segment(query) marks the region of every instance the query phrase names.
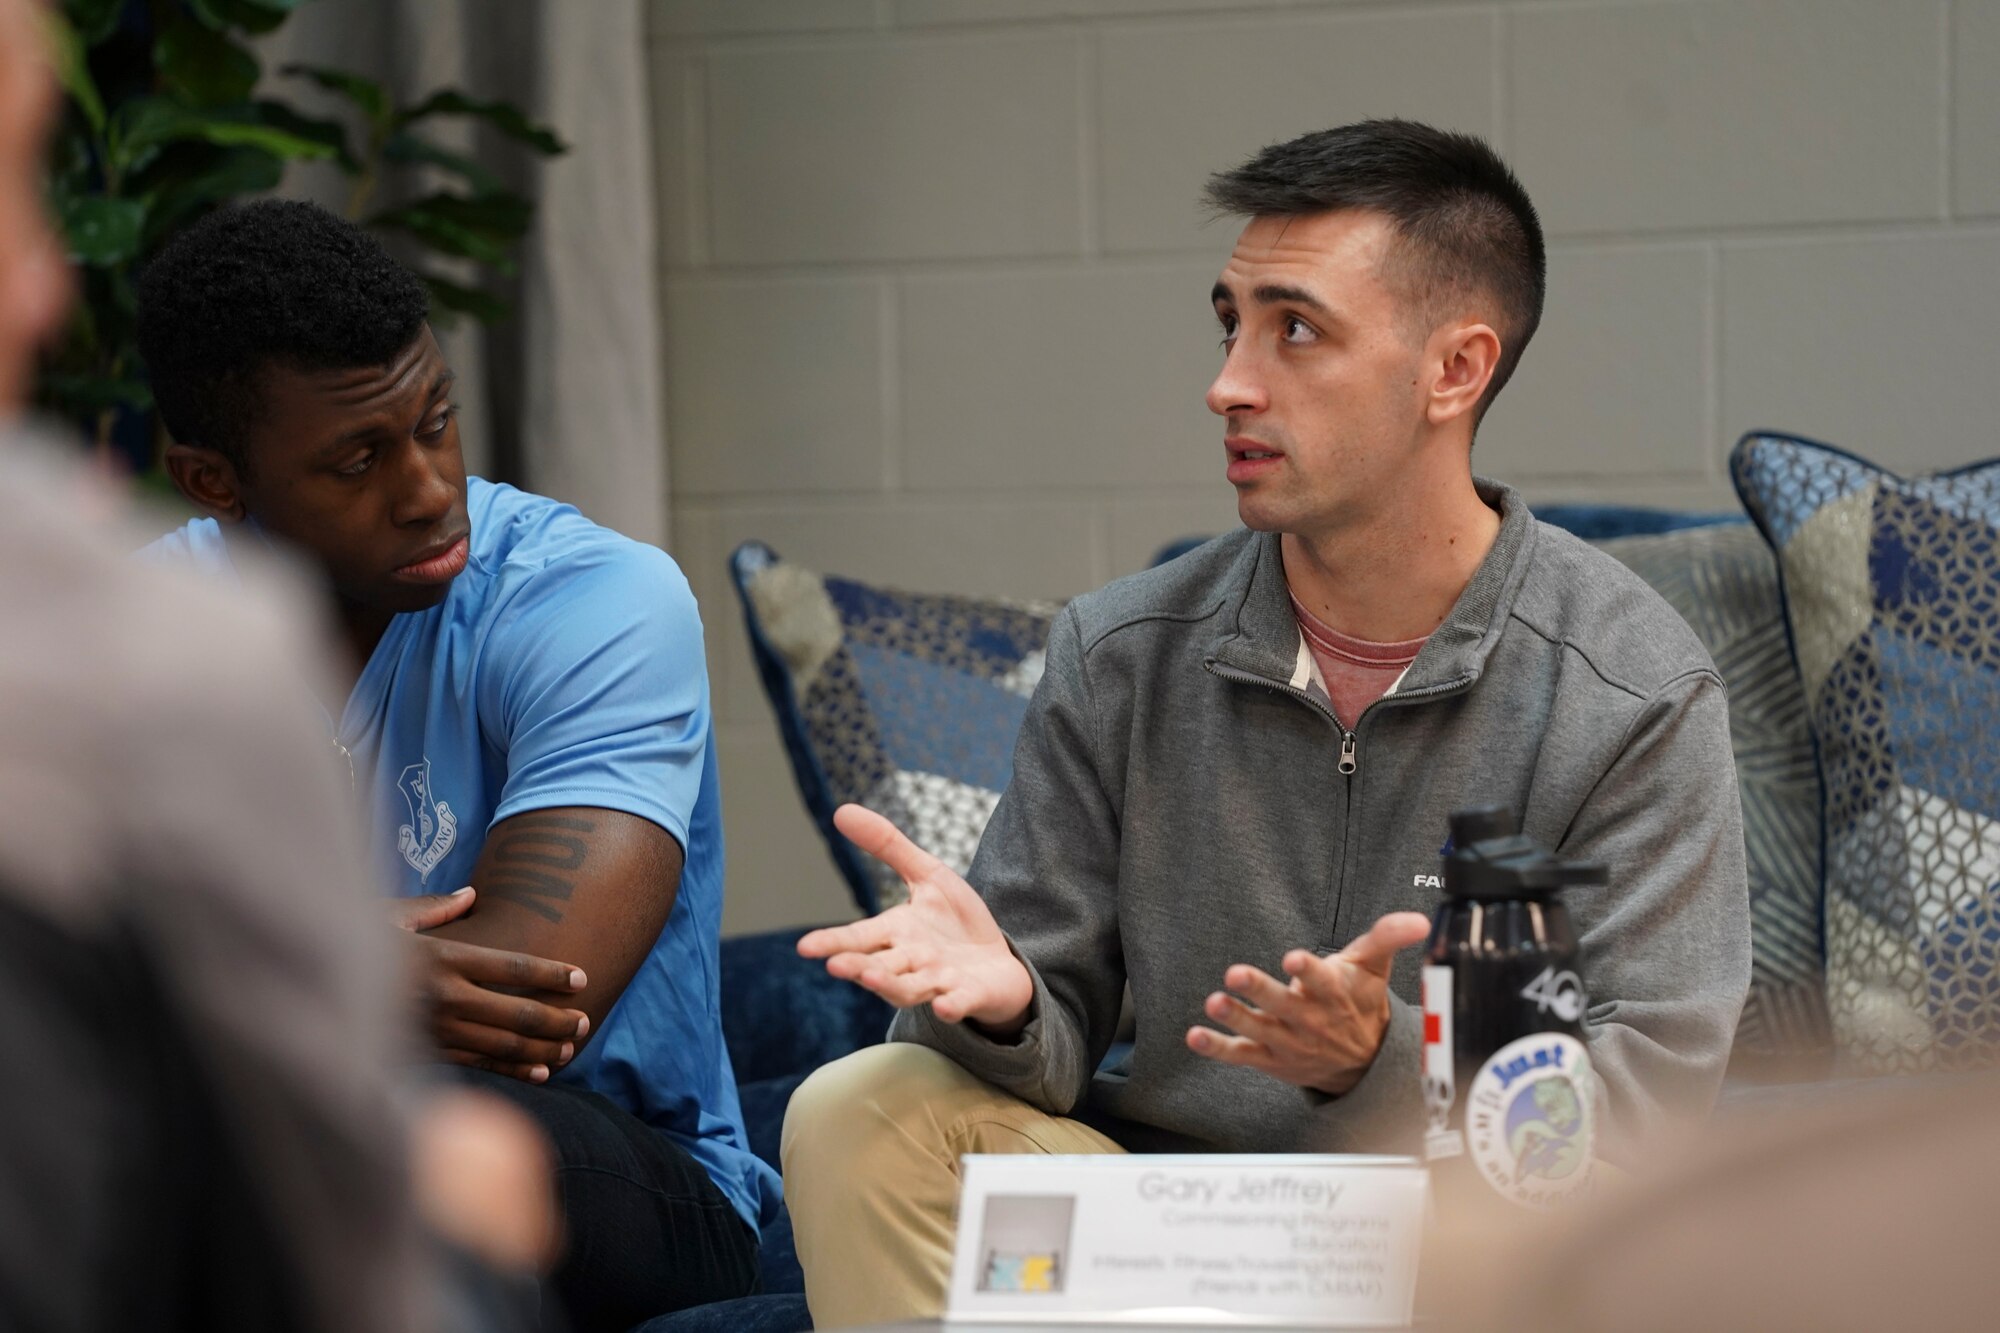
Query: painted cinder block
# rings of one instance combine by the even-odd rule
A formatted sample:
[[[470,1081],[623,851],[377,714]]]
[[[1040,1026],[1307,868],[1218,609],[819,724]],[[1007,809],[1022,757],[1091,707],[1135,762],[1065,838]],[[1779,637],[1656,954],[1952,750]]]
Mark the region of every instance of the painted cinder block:
[[[1212,261],[906,278],[902,288],[903,477],[911,490],[1113,489],[1133,484],[1168,485],[1211,480],[1221,445],[1202,396],[1221,362],[1209,294],[1227,251],[1219,250]]]
[[[1075,252],[1080,242],[1079,40],[1069,34],[985,34],[855,39],[715,50],[708,59],[710,255],[721,264],[1028,256]]]
[[[1671,2],[1526,9],[1505,16],[1507,144],[1553,235],[1927,218],[1938,213],[1942,174],[1939,127],[1943,110],[1941,0],[1730,0],[1726,3]]]
[[[649,14],[649,32],[657,39],[687,39],[729,35],[835,31],[872,28],[877,20],[876,0],[653,0]]]
[[[983,24],[1042,19],[1142,18],[1147,16],[1230,10],[1248,10],[1367,3],[1371,0],[894,0],[895,22],[907,26]]]
[[[1518,488],[1532,511],[1540,512],[1555,504],[1597,504],[1642,507],[1707,514],[1741,515],[1742,507],[1725,475],[1720,471],[1706,479],[1647,478],[1643,477],[1613,478],[1592,477],[1524,479]]]
[[[669,443],[675,492],[690,496],[814,492],[873,492],[882,484],[886,442],[882,382],[882,280],[867,277],[741,278],[674,279],[667,286],[666,313],[669,374]]]
[[[725,724],[717,727],[717,749],[725,831],[726,861],[722,932],[724,937],[849,920],[858,912],[800,798],[774,722],[767,718],[763,724]]]
[[[1953,212],[1961,216],[2000,215],[2000,0],[1958,0],[1954,7],[1951,138],[1953,151]]]
[[[1517,482],[1554,476],[1704,475],[1711,449],[1708,337],[1709,255],[1701,246],[1552,248],[1543,322],[1480,429],[1474,460],[1478,471]]]
[[[1166,545],[1193,537],[1211,537],[1239,526],[1234,489],[1226,482],[1219,444],[1213,478],[1206,486],[1182,489],[1172,493],[1112,500],[1107,507],[1108,547],[1113,578],[1147,568]],[[1216,434],[1219,442],[1222,430],[1218,420]]]
[[[1100,124],[1104,244],[1107,251],[1227,251],[1238,225],[1227,219],[1207,225],[1199,194],[1209,174],[1236,166],[1260,148],[1311,131],[1369,117],[1403,116],[1487,136],[1493,131],[1492,73],[1496,38],[1492,15],[1478,11],[1416,12],[1387,16],[1272,17],[1216,23],[1107,28],[1100,38]]]
[[[1775,429],[1819,439],[1904,471],[1951,467],[1994,454],[1991,377],[1983,363],[1983,331],[2000,305],[2000,228],[1977,232],[1725,246],[1721,260],[1723,446],[1750,429]]]

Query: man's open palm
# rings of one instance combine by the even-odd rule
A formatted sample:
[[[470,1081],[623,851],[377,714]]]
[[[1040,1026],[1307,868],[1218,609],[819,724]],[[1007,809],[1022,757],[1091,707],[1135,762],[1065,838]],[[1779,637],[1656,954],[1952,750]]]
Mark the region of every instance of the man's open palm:
[[[1205,1016],[1235,1032],[1235,1036],[1196,1025],[1185,1036],[1190,1050],[1219,1062],[1258,1069],[1291,1084],[1340,1096],[1353,1088],[1374,1061],[1390,1023],[1389,979],[1397,952],[1424,942],[1431,923],[1420,913],[1404,911],[1388,913],[1339,952],[1322,958],[1305,949],[1293,949],[1281,961],[1290,983],[1281,982],[1257,968],[1239,963],[1225,970],[1224,983],[1228,990],[1211,993],[1204,1005]]]
[[[825,959],[829,974],[856,983],[902,1009],[929,1003],[938,1018],[949,1023],[968,1020],[1003,1033],[1017,1030],[1025,1021],[1033,996],[1032,981],[976,891],[951,868],[910,841],[888,819],[859,805],[848,804],[835,811],[834,822],[840,832],[863,850],[883,861],[904,880],[909,900],[874,917],[848,925],[809,932],[797,947],[803,957]]]

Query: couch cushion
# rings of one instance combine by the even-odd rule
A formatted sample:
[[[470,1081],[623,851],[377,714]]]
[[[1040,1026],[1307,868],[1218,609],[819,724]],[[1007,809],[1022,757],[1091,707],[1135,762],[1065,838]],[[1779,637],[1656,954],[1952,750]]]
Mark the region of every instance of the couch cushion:
[[[1055,604],[900,592],[807,571],[752,541],[732,554],[732,572],[743,603],[752,646],[803,796],[862,912],[870,915],[903,899],[902,881],[885,866],[857,853],[832,827],[832,813],[842,802],[860,802],[888,817],[917,843],[963,874],[1011,772],[1012,744],[1040,672]]]
[[[1757,1079],[1821,1074],[1832,1049],[1825,1001],[1819,906],[1820,878],[1819,787],[1803,694],[1787,643],[1774,556],[1752,525],[1740,521],[1598,542],[1648,582],[1695,629],[1728,685],[1732,741],[1744,817],[1753,939],[1751,987],[1731,1055],[1731,1074]]]
[[[1993,741],[2000,696],[2000,460],[1907,480],[1837,449],[1792,437],[1753,434],[1737,445],[1731,472],[1747,508],[1778,556],[1790,636],[1815,741],[1823,791],[1826,966],[1832,1029],[1844,1067],[1860,1073],[1966,1068],[1992,1063],[2000,1045],[2000,749]]]
[[[727,938],[720,948],[720,982],[723,1033],[737,1083],[747,1085],[801,1074],[884,1038],[893,1013],[887,1003],[857,986],[828,975],[823,962],[800,958],[796,943],[807,930],[796,928]]]

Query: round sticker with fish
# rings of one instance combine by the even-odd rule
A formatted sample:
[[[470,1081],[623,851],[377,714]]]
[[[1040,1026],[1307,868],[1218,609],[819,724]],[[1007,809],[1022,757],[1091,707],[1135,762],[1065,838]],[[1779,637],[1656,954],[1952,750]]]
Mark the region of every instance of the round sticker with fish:
[[[1501,1048],[1478,1070],[1467,1097],[1465,1132],[1468,1149],[1485,1179],[1503,1196],[1527,1206],[1546,1207],[1573,1198],[1588,1189],[1593,1165],[1594,1109],[1589,1057],[1582,1042],[1561,1033],[1541,1033],[1518,1039]]]

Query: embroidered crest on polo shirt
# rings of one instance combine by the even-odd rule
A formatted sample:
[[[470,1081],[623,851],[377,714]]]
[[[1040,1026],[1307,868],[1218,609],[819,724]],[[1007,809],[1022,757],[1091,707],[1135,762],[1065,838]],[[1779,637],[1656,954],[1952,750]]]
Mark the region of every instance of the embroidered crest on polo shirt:
[[[451,851],[456,841],[457,818],[448,804],[436,798],[432,785],[430,763],[426,758],[403,769],[396,783],[409,808],[410,821],[399,828],[397,846],[404,859],[424,880]]]

